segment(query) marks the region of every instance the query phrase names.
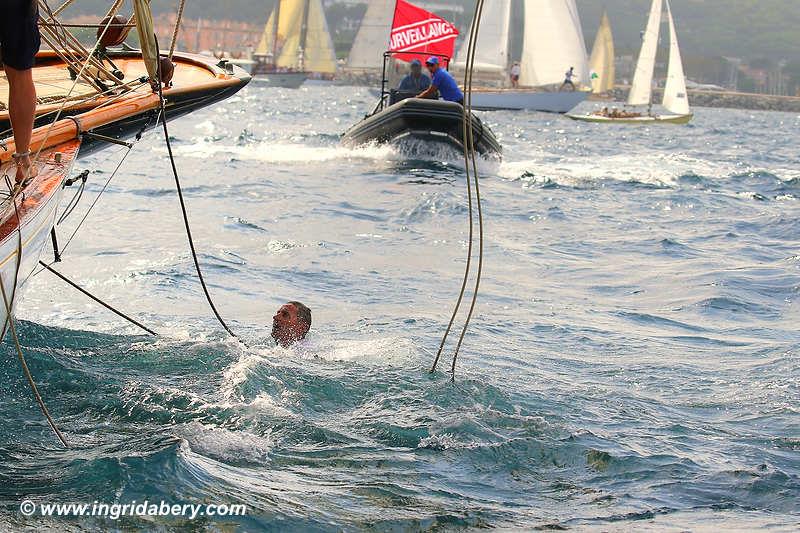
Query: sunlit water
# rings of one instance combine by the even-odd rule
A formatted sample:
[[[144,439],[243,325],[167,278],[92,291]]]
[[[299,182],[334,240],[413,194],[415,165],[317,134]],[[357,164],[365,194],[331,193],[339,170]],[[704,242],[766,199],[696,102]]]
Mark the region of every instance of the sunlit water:
[[[338,146],[338,136],[375,103],[366,88],[318,88],[288,91],[251,87],[228,101],[170,125],[199,253],[217,306],[250,347],[226,337],[212,317],[193,272],[163,140],[154,132],[135,148],[66,252],[60,270],[164,335],[153,340],[43,272],[30,283],[18,311],[23,346],[46,401],[73,448],[62,451],[36,408],[9,343],[3,344],[0,415],[0,525],[4,528],[154,528],[312,530],[565,527],[794,530],[800,520],[800,421],[798,277],[800,264],[800,163],[797,158],[800,117],[789,114],[699,109],[692,125],[652,127],[587,125],[540,113],[484,114],[505,147],[504,163],[480,163],[486,226],[484,278],[478,305],[451,384],[449,348],[437,374],[427,373],[459,288],[468,234],[463,164],[454,153],[423,161],[382,146],[349,151]],[[245,518],[25,519],[17,509],[24,497],[39,502],[103,502],[246,503]],[[269,341],[270,318],[281,302],[299,298],[313,309],[314,332],[303,346],[277,349]],[[92,172],[84,202],[59,231],[63,244],[122,154],[117,147],[78,162]]]

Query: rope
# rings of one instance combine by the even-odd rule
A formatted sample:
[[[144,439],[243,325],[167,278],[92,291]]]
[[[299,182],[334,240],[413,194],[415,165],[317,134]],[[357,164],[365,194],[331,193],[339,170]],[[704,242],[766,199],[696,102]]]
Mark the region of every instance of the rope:
[[[179,3],[177,13],[175,26],[171,40],[170,48],[168,56],[171,61],[174,54],[177,42],[178,35],[184,10],[185,4],[185,0],[180,0]]]
[[[10,304],[5,288],[5,283],[0,276],[0,292],[2,295],[6,312],[6,324],[9,326],[21,366],[34,396],[42,412],[51,428],[65,448],[69,448],[68,443],[59,430],[48,410],[39,392],[28,366],[20,344],[13,315],[13,303],[16,293],[19,272],[23,249],[21,227],[20,220],[16,198],[12,198],[17,222],[18,243],[17,246],[17,257],[11,301]],[[11,185],[10,180],[6,178],[7,185],[11,191]],[[3,336],[5,336],[5,324],[3,330]]]
[[[48,140],[52,131],[53,127],[58,120],[67,102],[66,98],[56,113],[54,119],[46,131],[44,139],[39,146],[32,160],[32,164],[28,171],[30,174],[30,169],[37,164],[42,151]],[[90,61],[88,59],[83,65],[81,69],[77,74],[75,79],[67,94],[67,98],[71,95],[78,83]],[[100,42],[110,26],[113,19],[109,16],[108,21],[89,55],[89,59],[94,55]],[[122,0],[116,0],[109,13],[117,9]],[[46,8],[49,12],[49,7],[46,2],[41,2]],[[55,21],[54,16],[52,21]]]
[[[455,368],[458,355],[473,314],[477,300],[482,275],[484,252],[484,230],[482,208],[480,194],[479,179],[475,152],[473,131],[470,126],[468,138],[469,149],[464,151],[470,153],[472,165],[478,217],[479,233],[479,245],[478,264],[470,307],[467,315],[453,355],[451,370],[451,380],[455,382]],[[466,105],[469,110],[470,122],[472,117],[471,106],[473,70],[476,46],[470,52],[469,83],[466,87]],[[476,17],[476,36],[479,30],[484,4],[484,0],[478,0]]]
[[[39,264],[45,269],[52,273],[71,286],[91,299],[117,315],[150,334],[154,336],[159,336],[156,332],[144,325],[95,296],[59,272],[54,269],[49,265],[39,260]]]
[[[241,341],[241,340],[226,323],[217,309],[214,303],[204,278],[197,254],[188,218],[188,215],[177,169],[171,145],[168,129],[162,85],[161,61],[159,59],[158,64],[158,90],[164,135],[170,161],[172,172],[174,177],[187,238],[195,268],[206,299],[211,309],[217,320],[226,332],[233,337]],[[158,42],[156,36],[156,56],[160,58],[160,53],[158,49]]]
[[[459,293],[447,327],[441,341],[429,373],[435,372],[447,339],[460,309],[465,292],[471,267],[474,231],[470,167],[470,149],[469,140],[471,136],[471,112],[470,108],[471,104],[471,76],[474,57],[474,51],[477,40],[478,29],[480,25],[480,14],[476,5],[476,12],[471,23],[467,54],[464,84],[466,94],[464,102],[462,132],[465,163],[466,185],[468,197],[468,207],[469,229],[468,246],[465,269]],[[482,5],[481,1],[477,2]]]

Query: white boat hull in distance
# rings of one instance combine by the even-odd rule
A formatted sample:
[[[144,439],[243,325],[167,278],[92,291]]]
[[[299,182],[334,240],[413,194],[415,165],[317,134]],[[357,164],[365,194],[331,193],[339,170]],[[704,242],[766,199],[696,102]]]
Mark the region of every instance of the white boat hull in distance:
[[[531,90],[497,90],[472,90],[471,101],[473,109],[486,111],[499,110],[522,110],[564,114],[568,112],[586,100],[590,93],[585,91],[552,92]]]
[[[650,124],[654,123],[671,124],[688,124],[692,119],[694,114],[680,115],[662,115],[616,118],[608,117],[600,115],[584,114],[567,114],[568,117],[574,120],[585,122],[600,123],[638,124]]]
[[[299,89],[308,77],[308,73],[304,72],[293,72],[279,73],[255,74],[252,79],[253,83],[263,86],[287,88],[292,89]]]

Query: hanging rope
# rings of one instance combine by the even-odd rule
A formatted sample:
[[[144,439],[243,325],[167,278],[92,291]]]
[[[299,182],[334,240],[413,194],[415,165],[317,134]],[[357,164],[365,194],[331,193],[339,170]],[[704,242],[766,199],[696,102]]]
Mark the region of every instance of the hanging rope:
[[[158,91],[160,103],[161,115],[161,119],[166,145],[179,199],[183,220],[190,249],[195,268],[197,274],[206,299],[211,309],[217,320],[226,332],[233,337],[241,341],[239,337],[227,324],[217,309],[215,305],[205,281],[199,261],[194,243],[182,189],[172,149],[168,130],[165,106],[165,100],[163,96],[163,87],[161,72],[161,62],[159,59],[158,64]],[[160,57],[157,38],[156,36],[156,57]]]
[[[21,227],[16,197],[12,197],[17,224],[17,234],[18,238],[17,249],[17,256],[10,302],[6,292],[4,280],[0,276],[0,292],[2,296],[6,313],[6,322],[3,328],[3,337],[7,326],[11,333],[22,369],[40,409],[51,428],[66,449],[70,447],[59,430],[40,394],[30,371],[19,340],[13,315],[13,304],[16,293],[23,249]],[[10,180],[6,176],[6,183],[10,194],[14,194]]]
[[[460,309],[466,289],[471,268],[474,235],[473,206],[471,184],[471,168],[473,168],[477,184],[477,169],[475,163],[474,143],[472,133],[471,91],[472,83],[472,76],[477,38],[482,12],[483,2],[479,0],[476,4],[476,11],[471,23],[465,67],[465,76],[464,80],[465,96],[463,111],[462,135],[464,152],[466,185],[468,197],[468,209],[469,227],[468,246],[465,269],[460,291],[449,322],[441,341],[430,372],[435,372],[447,339]]]
[[[180,0],[179,3],[176,17],[176,21],[174,30],[172,35],[169,53],[168,56],[171,60],[173,57],[177,43],[177,40],[180,28],[185,5],[185,0]]]
[[[39,260],[39,264],[45,269],[52,273],[65,282],[97,303],[134,325],[154,336],[159,336],[156,332],[140,323],[136,320],[115,308],[92,294],[59,272],[54,269],[49,265]]]
[[[451,380],[455,381],[455,368],[458,355],[475,309],[482,275],[484,251],[484,231],[479,181],[473,131],[471,125],[468,131],[468,143],[469,147],[467,151],[471,157],[478,218],[479,234],[479,243],[478,264],[470,307],[467,315],[453,355],[451,370]],[[465,101],[466,107],[465,112],[472,122],[472,106],[471,102],[474,60],[477,46],[473,46],[470,55],[470,65],[468,70],[469,84],[465,87],[466,93]],[[476,17],[476,36],[479,31],[484,4],[484,0],[478,0]],[[477,36],[474,44],[478,41]]]

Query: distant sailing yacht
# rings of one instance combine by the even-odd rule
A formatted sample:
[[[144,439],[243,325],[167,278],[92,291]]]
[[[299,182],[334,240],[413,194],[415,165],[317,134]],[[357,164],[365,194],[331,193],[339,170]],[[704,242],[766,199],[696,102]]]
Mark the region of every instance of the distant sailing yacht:
[[[596,122],[647,123],[652,122],[682,124],[690,122],[693,117],[688,101],[685,77],[673,18],[668,0],[653,0],[643,41],[627,104],[631,106],[647,106],[646,113],[624,111],[616,113],[597,112],[585,115],[569,114],[570,118],[583,121]],[[654,114],[652,110],[652,88],[661,22],[665,4],[670,33],[670,47],[668,73],[663,95],[662,106],[672,114]]]
[[[589,69],[585,43],[575,0],[524,0],[524,29],[519,88],[499,88],[507,84],[510,62],[510,36],[512,5],[511,0],[490,0],[486,3],[478,36],[473,77],[477,83],[484,82],[484,87],[477,86],[472,91],[472,106],[481,110],[512,109],[565,113],[585,100],[589,93],[579,87],[589,85]],[[572,66],[578,82],[579,89],[567,91],[561,88],[566,73]],[[469,34],[454,63],[454,69],[464,68]]]
[[[333,45],[321,0],[278,0],[266,25],[258,46],[253,55],[255,62],[252,72],[255,81],[278,87],[299,88],[312,73],[331,77],[336,71],[336,60]]]
[[[607,12],[604,11],[598,31],[595,40],[589,62],[590,65],[592,92],[596,94],[603,94],[611,92],[614,88],[615,82],[615,49],[612,31]]]

